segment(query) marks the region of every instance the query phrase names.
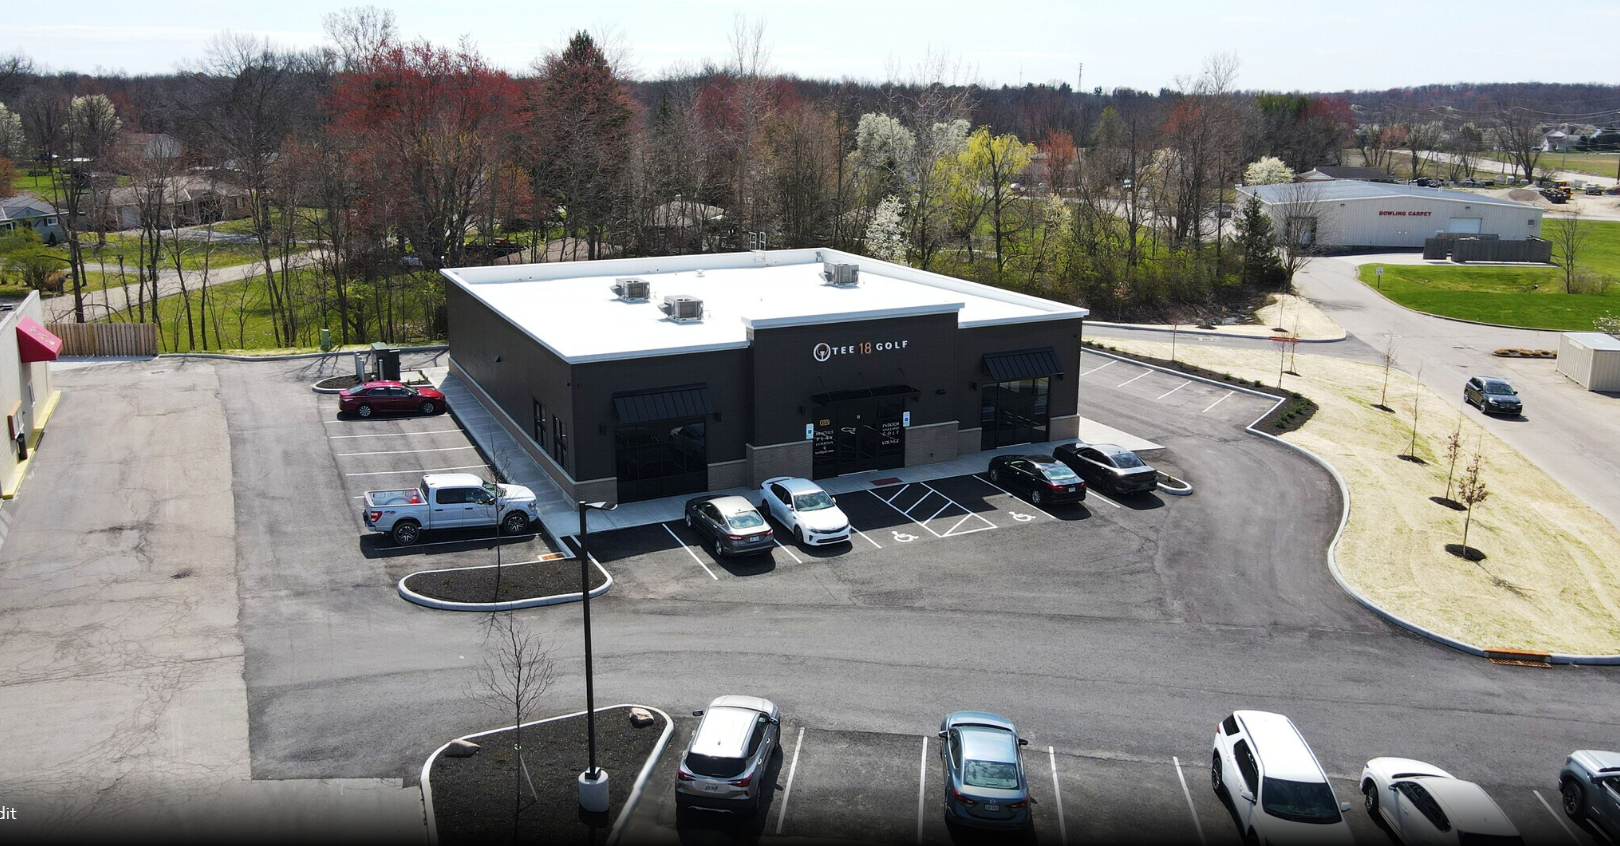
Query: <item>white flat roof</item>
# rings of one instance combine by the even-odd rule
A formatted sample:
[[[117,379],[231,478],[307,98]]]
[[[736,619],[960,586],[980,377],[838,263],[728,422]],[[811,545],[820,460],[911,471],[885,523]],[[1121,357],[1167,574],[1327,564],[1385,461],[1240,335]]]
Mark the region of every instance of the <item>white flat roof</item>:
[[[1412,199],[1519,208],[1528,211],[1541,212],[1538,207],[1494,196],[1459,190],[1350,180],[1329,180],[1304,183],[1304,187],[1297,183],[1290,183],[1254,186],[1239,186],[1239,191],[1256,196],[1263,202],[1269,204],[1363,200]]]
[[[1599,332],[1566,332],[1565,336],[1590,349],[1611,351],[1620,349],[1620,340],[1608,334]]]
[[[870,320],[928,314],[954,314],[960,328],[1086,317],[1086,309],[834,250],[783,250],[686,256],[445,269],[442,274],[570,364],[748,347],[753,329]],[[676,323],[658,309],[667,295],[690,295],[704,301],[704,318],[698,323]],[[860,284],[850,289],[829,285],[821,278],[822,261],[858,264]],[[621,276],[648,280],[652,294],[647,302],[622,302],[610,288]]]

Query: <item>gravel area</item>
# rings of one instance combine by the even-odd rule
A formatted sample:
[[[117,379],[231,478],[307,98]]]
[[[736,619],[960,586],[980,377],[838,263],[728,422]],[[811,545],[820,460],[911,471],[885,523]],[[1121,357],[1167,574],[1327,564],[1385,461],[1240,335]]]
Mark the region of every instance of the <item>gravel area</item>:
[[[413,574],[405,579],[405,586],[414,593],[445,601],[472,603],[501,602],[538,598],[580,592],[580,577],[578,560],[565,560],[511,564],[500,567],[485,567]],[[588,570],[590,588],[594,589],[605,583],[606,578],[601,569],[591,565]]]
[[[609,774],[610,810],[600,819],[590,820],[579,810],[577,776],[588,768],[587,721],[583,715],[524,726],[519,739],[511,728],[471,739],[482,749],[469,758],[452,758],[442,754],[434,760],[430,773],[435,826],[441,846],[484,846],[507,843],[603,844],[614,820],[623,809],[635,781],[662,734],[666,720],[654,712],[653,724],[638,728],[631,724],[628,708],[598,709],[596,720],[597,765]],[[528,780],[522,778],[513,744],[520,739]]]

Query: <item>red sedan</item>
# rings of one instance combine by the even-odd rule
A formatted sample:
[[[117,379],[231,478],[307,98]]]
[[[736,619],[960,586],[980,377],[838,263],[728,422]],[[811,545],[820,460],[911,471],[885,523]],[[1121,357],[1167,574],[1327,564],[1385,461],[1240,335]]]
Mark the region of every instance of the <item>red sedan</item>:
[[[448,409],[443,393],[431,387],[416,388],[396,381],[371,381],[346,390],[339,395],[340,413],[352,413],[365,419],[377,412],[419,412],[425,415],[440,413]]]

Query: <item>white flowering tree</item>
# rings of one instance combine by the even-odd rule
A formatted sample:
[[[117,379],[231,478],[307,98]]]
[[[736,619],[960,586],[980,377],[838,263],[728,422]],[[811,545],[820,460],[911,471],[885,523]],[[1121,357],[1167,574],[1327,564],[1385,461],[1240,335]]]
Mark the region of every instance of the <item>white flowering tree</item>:
[[[889,195],[880,202],[867,229],[865,239],[868,254],[882,260],[904,264],[906,258],[907,231],[903,215],[903,203],[899,196]]]
[[[1264,185],[1290,183],[1294,181],[1296,176],[1294,171],[1285,164],[1280,158],[1265,156],[1247,166],[1244,172],[1244,184],[1249,185]]]

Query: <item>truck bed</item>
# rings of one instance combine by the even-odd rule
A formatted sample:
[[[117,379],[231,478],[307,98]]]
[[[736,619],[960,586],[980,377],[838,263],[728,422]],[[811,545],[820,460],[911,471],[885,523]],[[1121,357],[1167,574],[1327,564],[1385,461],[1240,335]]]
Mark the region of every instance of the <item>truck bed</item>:
[[[419,490],[415,488],[409,489],[365,491],[367,506],[375,507],[409,505],[419,505],[424,504],[424,500]]]

